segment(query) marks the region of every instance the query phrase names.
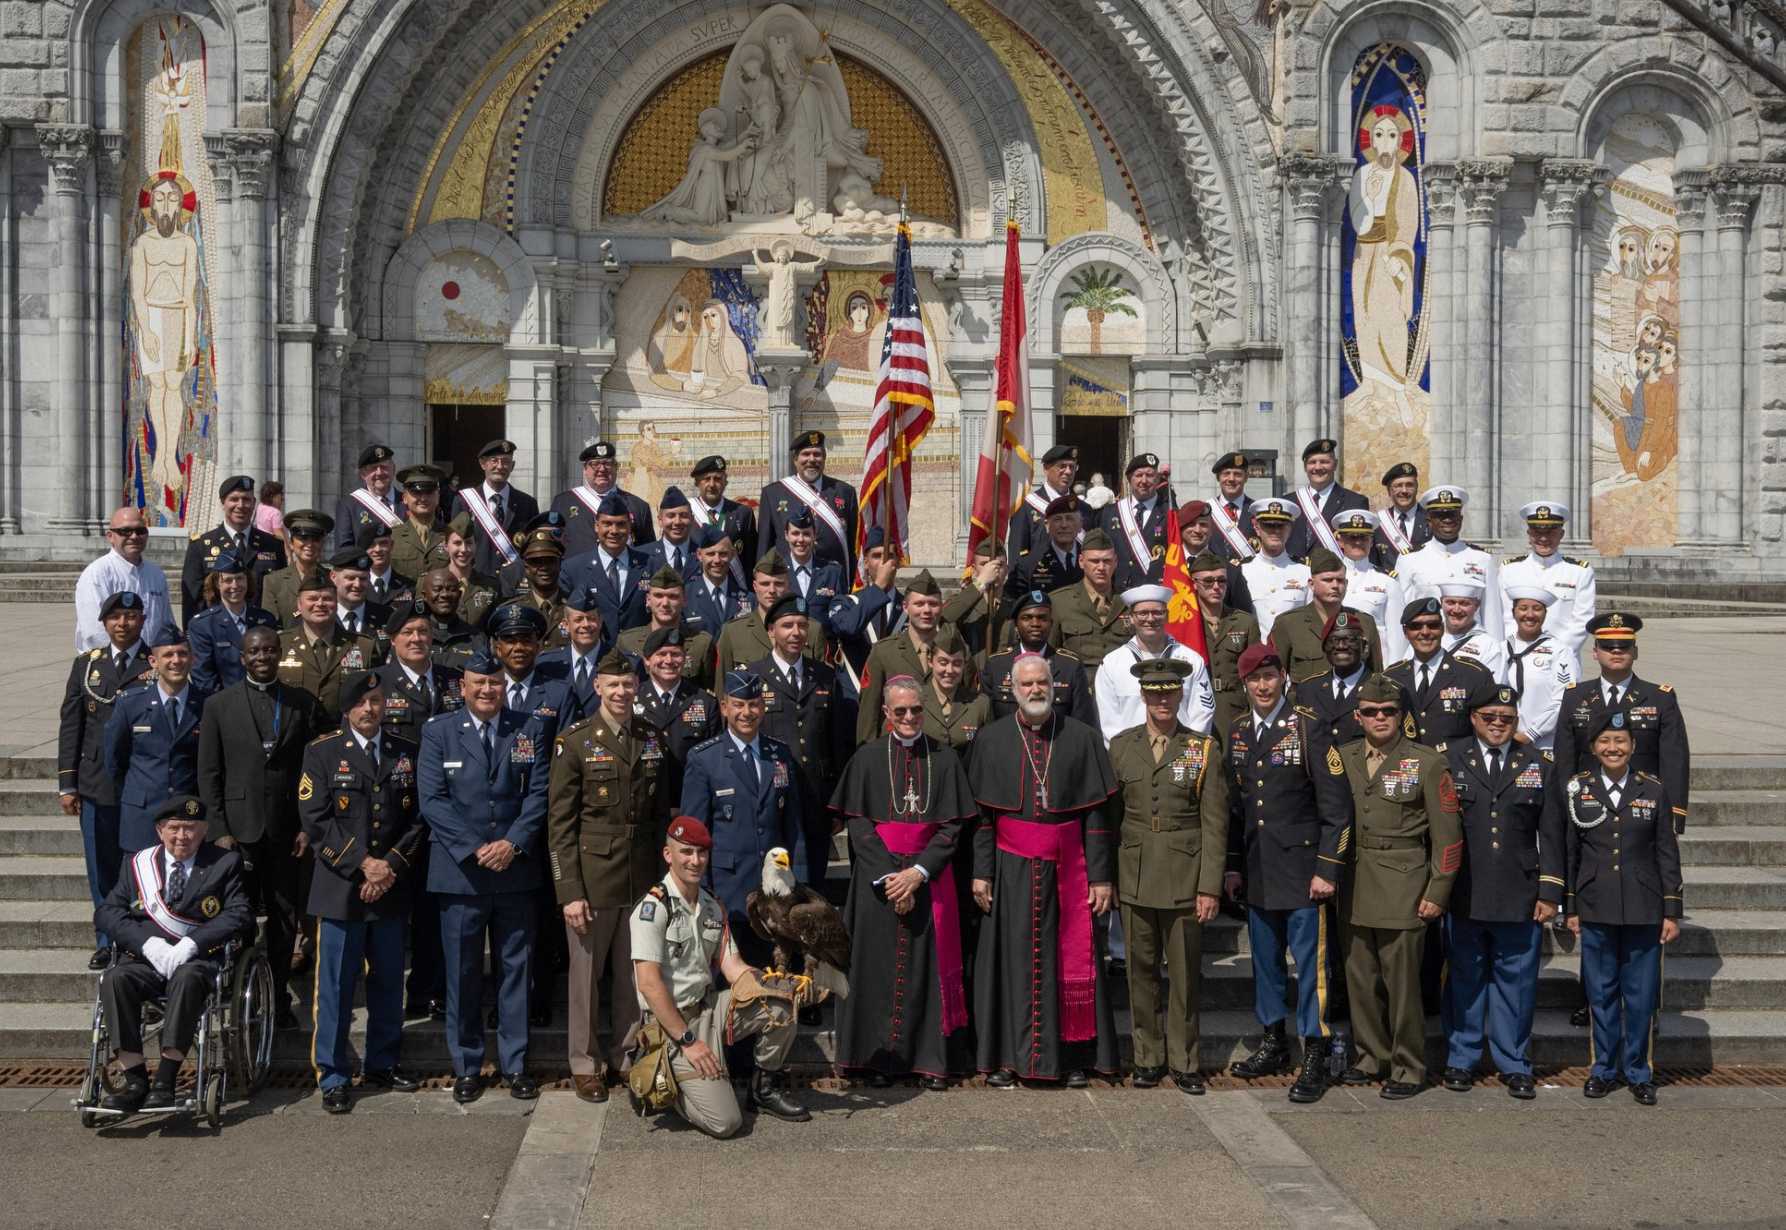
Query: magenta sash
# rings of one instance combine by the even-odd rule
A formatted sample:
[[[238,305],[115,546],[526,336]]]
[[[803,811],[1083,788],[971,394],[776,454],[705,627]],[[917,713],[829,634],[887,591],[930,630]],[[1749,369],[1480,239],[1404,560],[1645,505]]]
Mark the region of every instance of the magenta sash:
[[[1058,824],[1039,823],[1002,815],[996,823],[997,848],[1020,858],[1055,861],[1059,915],[1058,951],[1062,1041],[1083,1041],[1096,1037],[1096,990],[1088,875],[1081,828],[1077,822]]]
[[[942,1014],[941,1026],[944,1036],[966,1026],[968,1019],[964,987],[957,898],[952,868],[946,863],[930,887],[933,937],[940,987]],[[940,827],[937,823],[880,822],[875,825],[876,834],[891,853],[914,857],[922,852]]]

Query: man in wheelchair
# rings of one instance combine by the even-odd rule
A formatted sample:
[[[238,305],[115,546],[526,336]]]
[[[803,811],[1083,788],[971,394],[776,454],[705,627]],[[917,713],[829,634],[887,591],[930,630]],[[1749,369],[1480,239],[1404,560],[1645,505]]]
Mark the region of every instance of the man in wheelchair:
[[[205,842],[207,827],[205,805],[191,796],[175,795],[153,813],[158,844],[126,858],[115,887],[96,912],[96,925],[112,938],[121,955],[101,979],[100,996],[119,1067],[123,1070],[123,1090],[107,1095],[100,1105],[106,1110],[127,1112],[173,1107],[176,1076],[195,1037],[229,940],[252,937],[256,919],[243,882],[240,854]],[[151,1084],[143,1053],[143,1013],[146,1002],[165,996],[159,1061]]]

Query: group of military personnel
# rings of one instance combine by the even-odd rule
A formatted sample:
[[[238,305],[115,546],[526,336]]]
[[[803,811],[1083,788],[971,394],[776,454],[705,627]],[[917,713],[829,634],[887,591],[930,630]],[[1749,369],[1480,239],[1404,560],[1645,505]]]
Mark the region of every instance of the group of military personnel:
[[[1466,493],[1393,467],[1384,511],[1338,485],[1332,440],[1305,449],[1307,484],[1288,497],[1248,499],[1246,454],[1221,457],[1210,497],[1177,505],[1153,453],[1132,459],[1123,498],[1095,511],[1074,496],[1075,451],[1054,447],[1003,542],[985,541],[952,595],[926,570],[899,584],[897,553],[871,528],[858,554],[855,490],[825,473],[825,438],[808,431],[753,508],[727,497],[726,459],[704,457],[655,509],[618,487],[611,443],[583,450],[583,483],[540,505],[510,483],[515,445],[496,439],[479,452],[486,480],[440,507],[448,476],[372,445],[337,512],[289,511],[283,543],[252,528],[253,479],[223,481],[224,524],[192,540],[182,577],[184,625],[144,634],[141,596],[119,591],[100,607],[108,643],[74,660],[62,713],[62,805],[81,817],[95,907],[117,897],[120,867],[155,843],[168,799],[235,855],[274,967],[280,1024],[291,1027],[290,975],[314,961],[315,1072],[329,1111],[353,1102],[347,1031],[362,969],[368,1024],[363,1083],[413,1089],[398,1059],[404,1014],[443,1019],[460,1101],[481,1096],[487,1028],[497,1032],[496,1072],[515,1097],[537,1096],[527,1045],[568,981],[569,1062],[578,1096],[599,1102],[653,1035],[671,1050],[683,1116],[718,1136],[737,1129],[726,1071],[751,1066],[750,1104],[786,1119],[807,1115],[773,1076],[823,993],[774,963],[747,910],[772,865],[820,885],[846,828],[856,969],[839,1011],[839,1066],[876,1084],[907,1075],[934,1089],[978,1067],[994,1085],[1086,1079],[1117,1064],[1105,979],[1126,977],[1134,1019],[1134,1083],[1197,1091],[1200,932],[1224,908],[1246,914],[1261,1043],[1234,1071],[1258,1078],[1291,1068],[1289,959],[1296,969],[1297,1101],[1343,1080],[1410,1097],[1426,1084],[1425,1014],[1441,1008],[1449,1050],[1442,1083],[1468,1089],[1485,1047],[1514,1097],[1531,1097],[1530,1038],[1542,927],[1556,917],[1578,932],[1597,1057],[1590,1097],[1622,1081],[1653,1102],[1647,1043],[1665,944],[1681,912],[1677,834],[1687,815],[1687,741],[1672,691],[1634,676],[1636,615],[1595,613],[1592,569],[1557,554],[1568,509],[1553,501],[1525,506],[1531,553],[1502,562],[1460,538]],[[1166,533],[1177,520],[1204,640],[1195,648],[1167,632]],[[142,959],[102,909],[93,968]],[[1577,683],[1574,666],[1589,636],[1600,678]],[[1451,955],[1442,1004],[1428,982],[1441,948]],[[728,1019],[755,1049],[722,1054]]]

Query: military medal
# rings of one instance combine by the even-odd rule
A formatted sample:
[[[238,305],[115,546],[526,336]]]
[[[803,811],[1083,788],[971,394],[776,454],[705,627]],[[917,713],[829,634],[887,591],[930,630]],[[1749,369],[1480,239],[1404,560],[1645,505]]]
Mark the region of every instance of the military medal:
[[[511,763],[520,764],[531,764],[535,758],[535,749],[532,736],[525,734],[516,734],[511,750]]]

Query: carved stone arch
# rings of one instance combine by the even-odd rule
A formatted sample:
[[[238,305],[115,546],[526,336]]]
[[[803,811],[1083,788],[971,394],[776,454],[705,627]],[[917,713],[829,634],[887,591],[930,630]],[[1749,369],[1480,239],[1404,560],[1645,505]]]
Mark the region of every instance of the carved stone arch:
[[[1048,250],[1030,278],[1027,311],[1033,353],[1044,355],[1056,351],[1054,304],[1071,274],[1091,264],[1107,264],[1124,271],[1141,289],[1146,313],[1148,354],[1170,354],[1178,349],[1177,302],[1172,281],[1159,258],[1140,244],[1110,233],[1087,233],[1073,237]]]
[[[238,126],[237,106],[241,93],[239,82],[236,19],[232,6],[207,0],[88,0],[74,14],[68,36],[70,108],[72,122],[115,131],[125,127],[127,103],[123,89],[124,58],[129,37],[143,22],[157,15],[177,15],[191,19],[200,29],[205,41],[207,66],[205,131],[214,132]]]
[[[1179,237],[1178,250],[1164,253],[1183,270],[1183,316],[1205,335],[1228,334],[1235,341],[1268,337],[1275,329],[1276,251],[1257,237],[1275,232],[1275,204],[1265,190],[1267,177],[1256,152],[1270,145],[1254,105],[1233,102],[1246,89],[1232,63],[1218,72],[1206,49],[1221,44],[1221,36],[1201,6],[1164,0],[1077,0],[1078,8],[1146,94],[1195,204],[1195,225]],[[1219,99],[1229,104],[1223,113],[1210,110]]]
[[[685,65],[733,44],[748,22],[748,10],[739,10],[740,21],[724,28],[690,27],[685,8],[665,11],[660,0],[614,0],[568,43],[535,103],[516,171],[516,216],[522,222],[567,228],[593,225],[604,177],[626,123],[663,82]],[[1039,227],[1042,214],[1042,177],[1035,136],[1020,99],[970,26],[929,0],[895,12],[864,4],[830,14],[829,43],[887,78],[932,125],[950,160],[965,229],[971,217],[987,218],[1006,180],[1016,180],[1016,195],[1029,227]],[[662,53],[665,44],[675,47],[673,57]]]
[[[1676,172],[1736,159],[1740,153],[1752,153],[1759,145],[1759,125],[1752,99],[1739,90],[1740,108],[1731,108],[1728,86],[1721,92],[1698,74],[1661,58],[1610,72],[1589,72],[1601,55],[1595,55],[1580,68],[1565,91],[1564,102],[1580,119],[1574,138],[1575,156],[1595,158],[1608,128],[1618,116],[1635,111],[1646,111],[1666,119],[1676,131]],[[1709,63],[1721,63],[1714,56],[1707,56]]]
[[[1318,124],[1319,149],[1349,157],[1355,155],[1350,76],[1362,52],[1385,41],[1405,47],[1422,63],[1428,79],[1426,157],[1428,162],[1448,162],[1474,155],[1478,148],[1483,85],[1479,79],[1480,45],[1485,26],[1493,38],[1500,37],[1494,16],[1479,2],[1448,10],[1422,0],[1379,0],[1337,15],[1330,0],[1325,0],[1303,28],[1306,36],[1318,41],[1320,94],[1307,118]]]
[[[455,218],[421,227],[404,242],[384,268],[382,282],[382,325],[385,340],[415,341],[416,289],[419,276],[434,259],[467,250],[489,258],[500,270],[509,291],[512,326],[508,345],[535,345],[548,340],[541,337],[537,279],[531,263],[518,244],[502,230],[482,221]]]

